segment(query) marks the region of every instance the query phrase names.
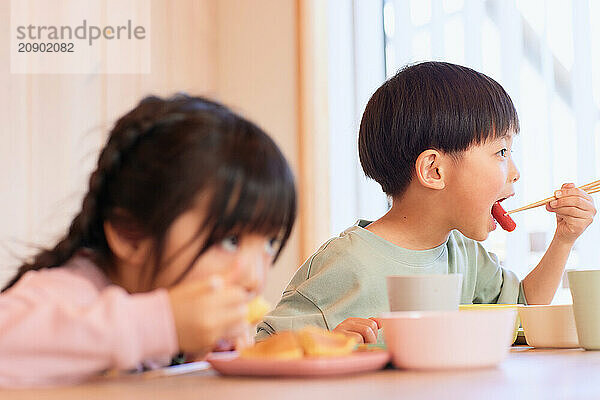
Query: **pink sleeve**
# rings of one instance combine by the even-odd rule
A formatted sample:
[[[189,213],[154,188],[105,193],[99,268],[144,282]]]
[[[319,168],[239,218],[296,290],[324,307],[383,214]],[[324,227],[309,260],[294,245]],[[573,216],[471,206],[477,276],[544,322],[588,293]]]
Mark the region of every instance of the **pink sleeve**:
[[[177,352],[177,342],[173,319],[166,291],[162,289],[147,293],[131,295],[121,288],[113,285],[99,288],[90,281],[62,268],[29,273],[14,287],[0,296],[0,385],[15,386],[62,383],[80,380],[108,369],[130,369],[147,359],[171,356]]]

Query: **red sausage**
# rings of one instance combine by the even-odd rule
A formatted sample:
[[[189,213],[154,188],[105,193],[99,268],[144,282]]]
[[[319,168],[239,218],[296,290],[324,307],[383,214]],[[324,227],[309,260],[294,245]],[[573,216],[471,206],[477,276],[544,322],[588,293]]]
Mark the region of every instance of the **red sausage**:
[[[491,212],[494,218],[505,231],[512,232],[516,228],[516,224],[508,214],[507,216],[505,211],[498,201],[493,206]]]

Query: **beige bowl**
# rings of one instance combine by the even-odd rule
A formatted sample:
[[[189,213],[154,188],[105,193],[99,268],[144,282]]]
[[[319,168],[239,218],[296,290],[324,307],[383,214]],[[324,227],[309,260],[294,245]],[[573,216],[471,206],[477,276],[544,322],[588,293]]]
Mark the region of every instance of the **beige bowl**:
[[[527,343],[531,346],[535,347],[556,348],[575,348],[579,347],[576,327],[572,305],[534,305],[530,306],[524,306],[519,308],[519,313]]]

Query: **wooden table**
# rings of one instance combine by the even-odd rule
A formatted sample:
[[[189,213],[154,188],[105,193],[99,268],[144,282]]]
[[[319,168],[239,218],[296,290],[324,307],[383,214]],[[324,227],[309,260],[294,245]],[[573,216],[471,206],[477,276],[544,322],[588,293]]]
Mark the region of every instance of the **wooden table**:
[[[587,352],[581,349],[549,350],[534,349],[527,347],[514,347],[507,358],[496,368],[476,370],[429,372],[416,372],[388,369],[371,373],[347,376],[312,379],[298,378],[255,378],[221,377],[212,370],[197,371],[178,376],[149,378],[141,376],[105,379],[81,385],[51,389],[0,390],[0,400],[19,399],[57,400],[82,399],[88,400],[153,399],[181,400],[192,399],[259,399],[263,400],[280,399],[316,400],[320,399],[335,400],[360,399],[370,400],[387,399],[475,399],[479,400],[498,399],[572,399],[577,398],[600,399],[600,352]]]

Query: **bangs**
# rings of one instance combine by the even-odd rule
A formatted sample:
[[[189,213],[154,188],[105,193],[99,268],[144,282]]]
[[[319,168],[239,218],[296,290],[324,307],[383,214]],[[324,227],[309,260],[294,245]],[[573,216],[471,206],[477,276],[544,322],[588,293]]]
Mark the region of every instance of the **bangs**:
[[[257,127],[250,123],[246,123],[242,126],[237,126],[236,130],[245,132],[232,138],[226,147],[227,151],[221,155],[227,162],[222,163],[208,186],[212,196],[207,209],[207,216],[203,225],[207,236],[202,252],[231,235],[239,235],[251,233],[271,236],[281,243],[274,260],[276,260],[290,235],[296,217],[296,196],[293,176],[285,159],[273,141]]]
[[[283,182],[274,180],[269,181],[252,177],[244,179],[242,178],[228,183],[220,193],[216,192],[207,211],[208,216],[204,225],[210,231],[203,248],[207,248],[232,235],[257,234],[273,237],[281,242],[276,258],[290,235],[295,217],[295,190],[292,181]]]
[[[240,235],[252,233],[274,238],[279,241],[279,246],[273,260],[273,264],[277,260],[291,233],[296,215],[296,196],[293,178],[289,170],[280,180],[258,179],[263,177],[244,177],[240,170],[231,175],[227,181],[220,184],[222,189],[214,191],[205,210],[207,216],[201,224],[193,237],[186,245],[191,245],[199,237],[206,235],[203,245],[188,266],[175,283],[179,283],[188,273],[199,258],[212,246],[233,235]]]
[[[484,79],[487,84],[483,84],[481,89],[475,93],[473,100],[474,116],[475,117],[471,128],[474,133],[474,142],[480,144],[486,141],[491,140],[500,139],[509,135],[509,132],[519,133],[520,129],[518,116],[512,101],[508,95],[498,83],[484,75]]]
[[[473,145],[478,145],[490,140],[495,140],[507,136],[511,132],[518,133],[520,129],[518,116],[512,100],[506,91],[496,81],[485,75],[467,68],[460,69],[456,66],[451,66],[435,84],[429,90],[436,93],[432,96],[443,99],[433,112],[433,122],[431,127],[433,132],[433,144],[439,144],[442,149],[451,152],[463,152]],[[463,74],[470,77],[468,84]]]

